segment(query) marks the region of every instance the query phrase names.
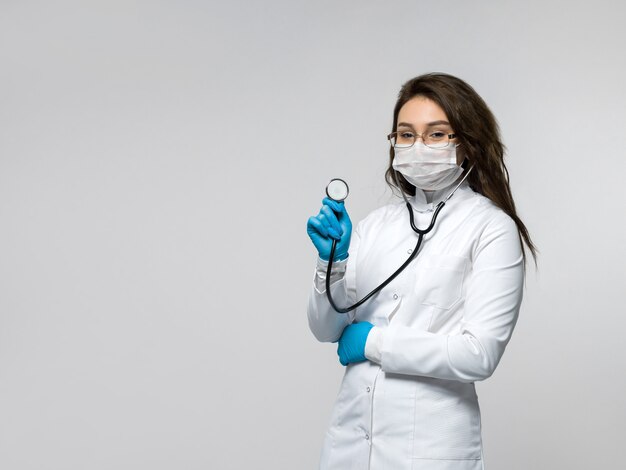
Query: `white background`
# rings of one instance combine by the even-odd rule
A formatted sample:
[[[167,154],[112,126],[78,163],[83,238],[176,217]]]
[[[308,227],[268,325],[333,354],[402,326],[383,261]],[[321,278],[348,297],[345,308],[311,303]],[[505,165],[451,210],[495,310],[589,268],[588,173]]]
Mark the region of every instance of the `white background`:
[[[506,145],[513,192],[519,211],[541,252],[537,271],[529,265],[525,299],[516,332],[495,376],[477,386],[482,410],[486,465],[491,469],[620,468],[624,438],[626,347],[624,341],[625,234],[626,56],[626,8],[621,1],[272,1],[0,1],[0,469],[316,469],[324,432],[342,373],[333,345],[317,343],[308,330],[305,310],[316,254],[305,233],[306,218],[317,212],[327,180],[339,175],[352,185],[348,207],[355,223],[391,197],[383,181],[393,106],[401,83],[419,74],[437,70],[457,75],[476,87],[498,117]]]

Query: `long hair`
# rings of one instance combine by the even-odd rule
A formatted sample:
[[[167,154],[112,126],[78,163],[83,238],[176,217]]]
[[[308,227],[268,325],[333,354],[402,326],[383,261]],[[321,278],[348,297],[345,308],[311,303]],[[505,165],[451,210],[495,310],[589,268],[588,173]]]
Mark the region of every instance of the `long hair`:
[[[441,73],[430,73],[411,79],[402,86],[394,110],[392,132],[396,132],[399,112],[403,105],[413,98],[419,96],[427,98],[438,104],[444,111],[456,135],[464,156],[474,167],[467,180],[472,189],[488,198],[497,206],[512,218],[516,224],[522,245],[524,260],[526,259],[526,248],[530,251],[536,264],[537,250],[526,227],[517,214],[509,183],[509,174],[504,162],[505,148],[501,141],[499,127],[493,114],[484,101],[472,87],[460,79],[450,75]],[[396,188],[410,195],[415,195],[415,187],[400,174],[394,175],[392,164],[395,150],[390,146],[389,164],[385,174],[386,181],[392,189]]]

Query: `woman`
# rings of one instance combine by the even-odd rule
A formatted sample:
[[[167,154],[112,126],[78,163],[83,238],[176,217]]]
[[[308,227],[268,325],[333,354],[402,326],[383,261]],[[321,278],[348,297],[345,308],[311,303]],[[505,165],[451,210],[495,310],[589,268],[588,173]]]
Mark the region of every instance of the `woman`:
[[[389,164],[385,177],[391,187],[402,192],[412,207],[415,227],[428,228],[438,203],[454,192],[441,211],[432,230],[425,235],[417,256],[396,278],[363,305],[347,313],[339,313],[330,306],[325,289],[326,270],[333,238],[337,243],[330,279],[331,292],[336,305],[350,306],[388,278],[416,248],[417,233],[412,230],[406,203],[390,204],[371,213],[353,230],[344,204],[326,198],[318,215],[309,219],[306,231],[320,254],[308,308],[309,327],[319,341],[337,342],[340,363],[347,365],[324,444],[320,466],[324,469],[383,469],[474,470],[483,468],[479,407],[473,382],[488,378],[494,372],[515,327],[522,296],[526,246],[535,257],[535,248],[523,223],[517,216],[503,159],[504,151],[495,117],[475,91],[462,80],[446,74],[428,74],[413,79],[402,86],[394,111]]]

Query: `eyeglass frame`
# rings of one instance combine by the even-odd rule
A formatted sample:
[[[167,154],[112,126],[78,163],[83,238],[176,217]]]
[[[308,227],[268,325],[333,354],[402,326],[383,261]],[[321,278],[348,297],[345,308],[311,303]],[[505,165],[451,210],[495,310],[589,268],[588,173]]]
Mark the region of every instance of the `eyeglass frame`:
[[[397,148],[405,149],[412,148],[415,144],[419,137],[421,139],[423,144],[428,147],[432,149],[440,149],[447,148],[450,144],[452,140],[458,136],[454,133],[447,134],[448,140],[447,145],[440,147],[431,147],[430,145],[426,144],[423,137],[424,133],[421,134],[415,133],[415,137],[414,142],[410,146],[402,147],[397,147],[391,143],[392,148],[396,149]],[[402,131],[396,131],[387,135],[387,139],[391,142],[392,136],[396,135]]]

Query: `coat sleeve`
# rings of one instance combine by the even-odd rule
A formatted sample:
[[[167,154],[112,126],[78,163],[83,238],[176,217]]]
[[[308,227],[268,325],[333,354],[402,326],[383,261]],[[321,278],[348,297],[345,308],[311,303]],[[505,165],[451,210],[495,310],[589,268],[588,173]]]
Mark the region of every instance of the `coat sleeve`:
[[[371,345],[369,337],[366,353],[379,357],[382,369],[387,372],[423,376],[467,382],[482,380],[491,376],[499,362],[512,333],[517,320],[523,292],[524,266],[520,240],[516,225],[509,217],[503,214],[485,228],[476,246],[472,267],[467,286],[463,317],[458,334],[437,334],[391,323],[388,328],[374,328]]]
[[[344,328],[353,321],[355,315],[354,311],[344,314],[336,312],[330,304],[327,298],[325,285],[327,262],[318,258],[312,289],[310,293],[307,312],[309,327],[316,338],[322,342],[336,342],[342,334]],[[357,254],[360,239],[358,226],[352,233],[349,251],[349,257],[345,261],[333,263],[333,270],[331,274],[331,283],[330,288],[333,299],[338,306],[345,306],[356,302],[356,289],[354,279]]]

